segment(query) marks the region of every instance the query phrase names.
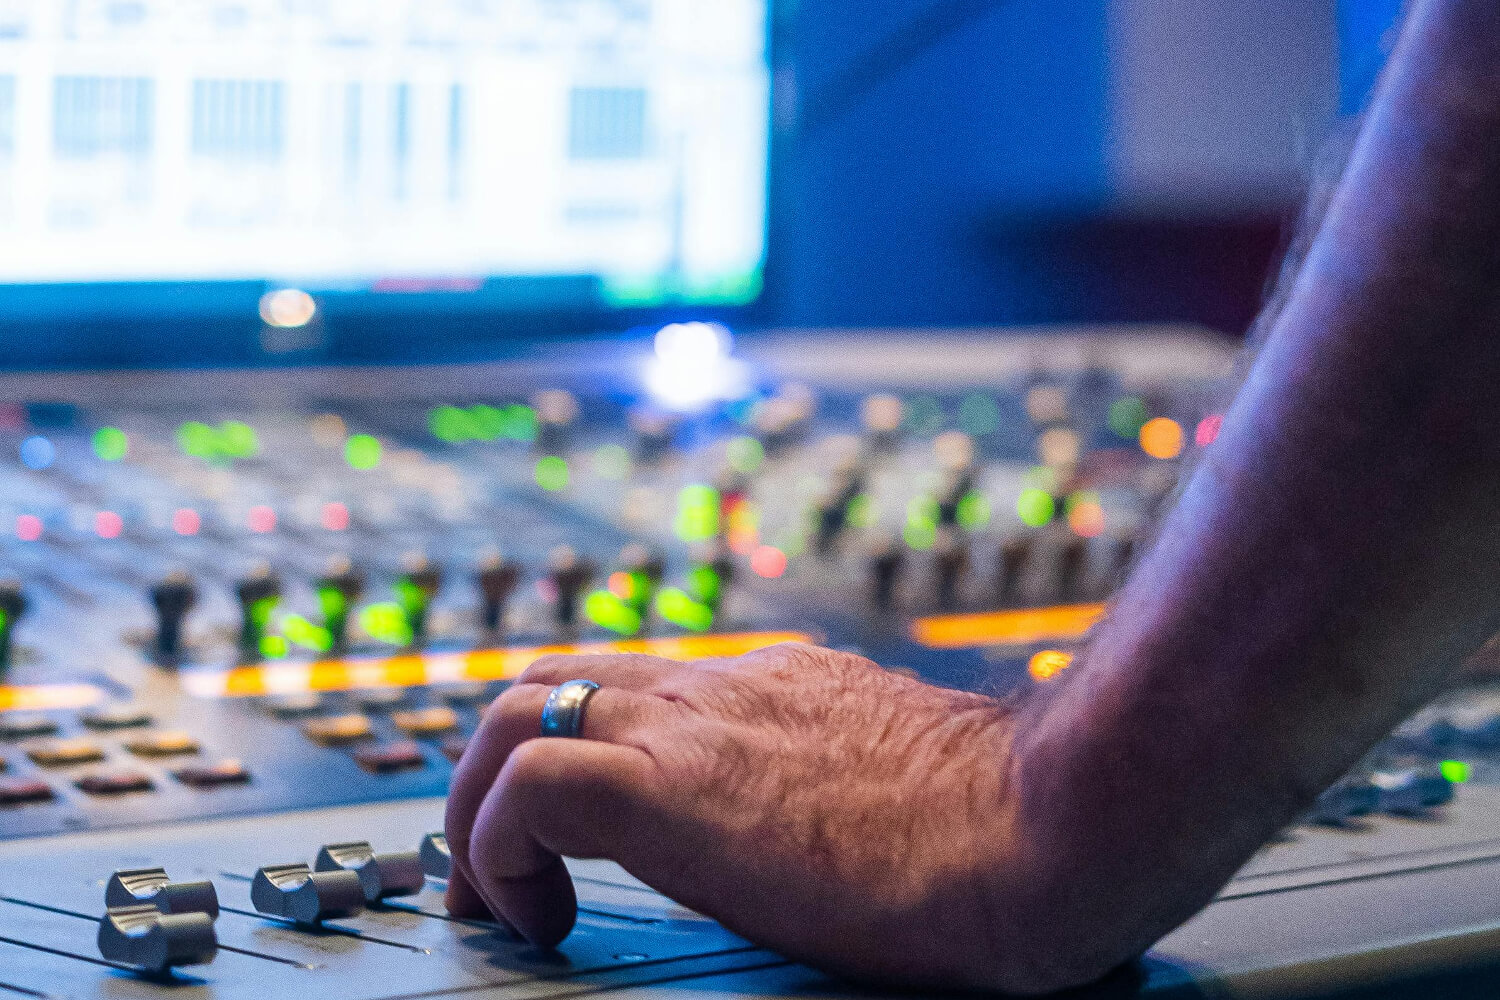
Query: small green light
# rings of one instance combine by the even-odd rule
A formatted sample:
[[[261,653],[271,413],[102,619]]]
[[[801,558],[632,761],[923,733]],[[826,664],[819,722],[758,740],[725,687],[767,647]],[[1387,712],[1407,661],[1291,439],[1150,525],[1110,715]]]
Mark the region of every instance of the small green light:
[[[1048,492],[1034,488],[1029,488],[1022,491],[1017,501],[1016,510],[1022,522],[1031,527],[1041,527],[1052,521],[1056,512],[1055,500]]]
[[[260,654],[267,659],[283,659],[289,654],[290,649],[287,639],[279,635],[268,635],[261,638],[259,645]]]
[[[697,484],[684,487],[679,493],[677,514],[674,524],[674,531],[679,539],[685,542],[703,541],[714,537],[719,533],[721,497],[717,490],[705,485]]]
[[[1446,760],[1441,762],[1439,766],[1440,772],[1445,779],[1454,784],[1463,784],[1469,781],[1472,775],[1472,766],[1466,762],[1457,760]]]
[[[95,453],[101,460],[109,462],[117,462],[123,460],[128,452],[128,437],[123,431],[115,427],[102,427],[97,430],[92,437],[92,446]]]
[[[530,407],[522,404],[516,404],[505,408],[502,412],[502,436],[517,441],[530,442],[536,439],[538,427],[537,413]]]
[[[687,574],[687,588],[692,596],[711,608],[717,607],[722,595],[723,581],[718,571],[708,564],[704,563],[694,566]]]
[[[593,458],[594,471],[600,478],[616,481],[624,480],[629,474],[631,465],[629,452],[621,445],[611,444],[599,447],[595,452]]]
[[[845,517],[848,525],[855,528],[868,528],[874,524],[876,512],[872,500],[868,494],[861,493],[853,497],[846,506]]]
[[[212,457],[217,451],[217,434],[214,429],[203,423],[196,421],[188,421],[179,426],[176,437],[180,448],[185,454],[195,457],[204,458]]]
[[[332,635],[330,631],[311,622],[302,615],[286,615],[281,622],[281,630],[287,640],[294,644],[320,653],[329,651],[333,644]]]
[[[370,605],[360,610],[359,623],[364,632],[377,641],[400,647],[408,646],[413,639],[412,631],[402,607],[394,602],[385,602]]]
[[[987,497],[976,491],[970,491],[959,502],[956,513],[958,523],[966,530],[972,531],[981,530],[989,524],[992,516],[992,507]]]
[[[960,429],[969,434],[976,437],[992,434],[999,428],[1001,419],[999,407],[993,398],[978,394],[973,394],[964,398],[960,404],[958,420]]]
[[[545,456],[537,460],[534,471],[535,482],[541,488],[549,492],[560,492],[568,488],[570,480],[570,473],[566,460],[558,456]]]
[[[695,600],[685,592],[676,588],[666,588],[658,593],[655,604],[657,612],[664,620],[690,631],[707,632],[713,625],[713,610],[704,603]]]
[[[727,444],[726,455],[730,467],[743,474],[749,475],[757,471],[763,462],[765,457],[763,445],[757,439],[747,436],[741,436],[733,439]]]
[[[909,520],[903,530],[903,538],[909,547],[918,551],[928,551],[935,545],[938,531],[936,522],[928,520]]]
[[[476,440],[491,441],[500,439],[504,434],[506,419],[503,411],[491,406],[480,404],[470,408],[467,413],[472,435]]]
[[[922,494],[912,499],[907,506],[907,523],[924,522],[930,522],[935,524],[939,515],[939,508],[936,498],[930,494]]]
[[[471,438],[470,416],[462,409],[452,406],[439,406],[428,412],[428,428],[436,438],[448,443],[463,443]]]
[[[217,450],[224,456],[232,458],[249,458],[259,453],[260,447],[257,432],[248,424],[233,420],[221,423],[218,432]]]
[[[1141,429],[1150,417],[1143,399],[1136,397],[1122,397],[1110,406],[1107,419],[1108,426],[1120,438],[1134,442],[1138,437]]]
[[[349,437],[345,445],[345,458],[348,465],[355,470],[370,470],[379,466],[382,456],[382,445],[376,437],[366,434],[357,434]]]
[[[584,612],[589,620],[606,629],[621,635],[632,636],[640,631],[642,624],[642,615],[616,595],[608,590],[599,590],[589,594],[585,601]]]

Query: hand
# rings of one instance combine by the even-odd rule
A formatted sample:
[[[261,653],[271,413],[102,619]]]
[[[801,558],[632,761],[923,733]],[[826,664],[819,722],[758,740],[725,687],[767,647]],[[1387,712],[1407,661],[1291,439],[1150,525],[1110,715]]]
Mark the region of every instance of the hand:
[[[499,916],[536,945],[555,946],[571,930],[577,910],[573,887],[559,856],[611,858],[644,882],[746,937],[799,960],[855,978],[885,982],[1041,992],[1094,979],[1150,942],[1103,928],[1069,926],[1067,909],[1046,900],[1057,885],[1018,805],[1012,744],[1019,718],[991,698],[933,687],[887,671],[858,656],[787,644],[732,660],[681,664],[644,656],[545,657],[492,705],[455,774],[445,822],[454,863],[448,906],[457,914]],[[554,685],[578,677],[602,685],[586,706],[583,739],[536,739],[544,701]]]

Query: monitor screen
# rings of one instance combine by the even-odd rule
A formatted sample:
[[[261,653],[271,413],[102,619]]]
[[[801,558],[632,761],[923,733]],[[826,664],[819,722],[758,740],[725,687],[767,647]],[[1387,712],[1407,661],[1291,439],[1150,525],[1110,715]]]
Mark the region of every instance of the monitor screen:
[[[759,291],[765,239],[769,91],[764,0],[0,0],[0,284],[268,281],[330,291],[465,292],[510,279],[547,282],[607,307],[747,303]]]

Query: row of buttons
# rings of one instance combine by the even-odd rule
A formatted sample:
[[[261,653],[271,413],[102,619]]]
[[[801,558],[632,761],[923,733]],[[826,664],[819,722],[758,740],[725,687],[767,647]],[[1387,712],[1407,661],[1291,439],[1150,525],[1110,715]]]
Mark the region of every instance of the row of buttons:
[[[240,761],[229,759],[212,764],[187,766],[171,770],[172,777],[185,786],[201,789],[244,784],[251,780],[251,774]],[[89,795],[105,797],[155,790],[155,783],[151,776],[143,772],[125,769],[93,773],[77,779],[73,785]],[[56,798],[56,792],[46,781],[34,778],[0,778],[0,807],[49,802]]]

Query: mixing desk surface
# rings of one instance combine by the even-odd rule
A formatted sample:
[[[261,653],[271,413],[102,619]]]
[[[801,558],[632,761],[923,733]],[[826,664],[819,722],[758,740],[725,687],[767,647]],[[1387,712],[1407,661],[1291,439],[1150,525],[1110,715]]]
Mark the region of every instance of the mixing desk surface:
[[[0,559],[13,576],[0,580],[0,992],[34,997],[324,995],[331,1000],[472,993],[537,998],[609,989],[796,995],[844,990],[683,910],[605,862],[574,863],[584,915],[558,953],[537,953],[490,925],[448,918],[438,893],[447,868],[439,797],[484,705],[538,655],[557,650],[634,649],[686,660],[730,656],[791,639],[852,649],[942,684],[1004,692],[1044,683],[1069,667],[1069,648],[1095,620],[1193,457],[1212,446],[1235,355],[1225,344],[1174,330],[1039,337],[808,337],[755,344],[738,360],[716,354],[716,330],[687,326],[663,354],[590,344],[551,358],[457,368],[10,376],[0,385]],[[1103,990],[1317,996],[1357,988],[1481,987],[1500,947],[1500,698],[1481,687],[1454,693],[1408,722],[1239,875],[1217,902]],[[727,398],[685,416],[677,404],[706,385]]]

